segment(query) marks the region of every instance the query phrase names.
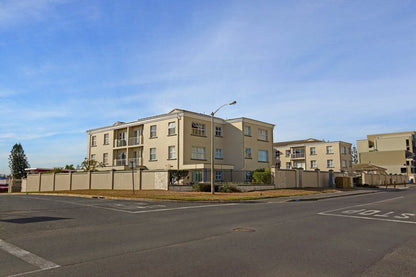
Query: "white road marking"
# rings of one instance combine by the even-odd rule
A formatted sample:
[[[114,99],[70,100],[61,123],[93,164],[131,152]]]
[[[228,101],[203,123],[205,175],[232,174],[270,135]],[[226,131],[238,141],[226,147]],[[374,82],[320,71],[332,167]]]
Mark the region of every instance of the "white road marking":
[[[344,215],[340,214],[334,214],[318,213],[319,215],[330,216],[340,217],[355,218],[371,220],[381,221],[394,222],[399,223],[416,224],[416,222],[412,221],[397,220],[391,219],[377,218],[361,216]]]
[[[346,209],[354,207],[358,207],[365,206],[373,204],[385,202],[394,200],[404,198],[404,196],[399,196],[401,197],[397,197],[383,200],[367,203],[355,205],[344,207],[332,210],[326,211],[317,214],[325,213],[329,213],[334,212],[340,210]]]
[[[48,199],[37,197],[26,197],[22,196],[20,197],[26,198],[42,200],[46,201],[59,202],[66,203],[79,206],[90,207],[94,208],[111,210],[121,212],[136,214],[141,213],[158,212],[174,210],[189,209],[205,208],[223,206],[229,206],[238,205],[238,203],[216,204],[210,204],[198,206],[194,206],[178,207],[174,208],[158,209],[142,211],[131,211],[120,209],[108,207],[99,206],[87,204],[82,204],[69,201],[62,200]],[[158,205],[152,205],[155,206],[160,206]],[[159,205],[162,206],[164,205]]]
[[[158,212],[165,211],[178,210],[189,209],[206,208],[224,206],[230,206],[239,205],[236,203],[231,203],[227,204],[208,205],[194,206],[181,207],[171,208],[159,209],[142,211],[130,212],[135,214],[140,213],[145,213]]]
[[[10,254],[34,266],[39,268],[39,270],[34,271],[36,272],[46,270],[47,270],[60,267],[60,266],[52,262],[42,258],[30,252],[20,248],[16,246],[1,239],[0,240],[0,249],[1,249]],[[26,273],[22,273],[15,275],[11,275],[14,276],[19,276],[30,273],[28,272],[24,272]]]
[[[395,213],[394,212],[390,212],[383,214],[377,214],[381,211],[377,210],[369,210],[363,209],[359,210],[345,210],[347,209],[355,207],[361,207],[379,203],[387,202],[388,201],[392,201],[404,198],[404,196],[399,196],[401,197],[396,197],[378,201],[367,203],[350,206],[340,208],[332,210],[322,212],[318,213],[318,215],[339,217],[354,218],[371,220],[382,221],[412,224],[416,224],[416,221],[407,221],[403,220],[383,218]],[[395,218],[409,218],[409,216],[405,217],[401,217],[395,216]],[[414,216],[414,214],[408,213],[404,215],[409,215]],[[333,212],[337,212],[339,211],[343,214],[337,214]],[[359,214],[364,216],[351,215],[353,214]],[[367,215],[371,215],[375,217],[365,216]],[[346,211],[340,211],[344,210]]]

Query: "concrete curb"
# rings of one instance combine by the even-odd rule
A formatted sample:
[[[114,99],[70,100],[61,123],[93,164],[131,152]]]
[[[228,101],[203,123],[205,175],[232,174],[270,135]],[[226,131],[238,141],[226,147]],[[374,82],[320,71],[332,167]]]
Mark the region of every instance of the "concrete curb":
[[[375,191],[371,191],[356,193],[349,193],[338,195],[333,195],[321,197],[312,197],[296,198],[292,198],[286,201],[286,202],[290,202],[309,201],[317,201],[325,199],[329,199],[336,198],[352,196],[363,195],[382,192],[384,191],[376,190]]]
[[[257,199],[247,200],[205,200],[207,201],[199,200],[185,200],[163,199],[136,198],[128,197],[103,196],[99,195],[86,195],[72,194],[50,193],[9,193],[9,195],[46,195],[59,196],[76,197],[92,199],[113,200],[139,201],[148,202],[169,202],[192,203],[261,203],[269,201],[272,199],[283,199],[282,203],[289,202],[319,201],[318,200],[335,198],[362,195],[381,192],[386,191],[385,189],[375,189],[370,191],[350,193],[341,192],[337,195],[328,195],[328,193],[313,194],[296,196],[285,196],[269,197]]]

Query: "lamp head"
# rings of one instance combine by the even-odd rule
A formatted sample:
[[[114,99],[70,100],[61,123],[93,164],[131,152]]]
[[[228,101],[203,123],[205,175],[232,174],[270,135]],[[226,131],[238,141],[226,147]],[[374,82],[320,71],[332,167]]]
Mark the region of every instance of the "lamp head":
[[[233,105],[237,103],[237,101],[232,101],[234,102],[229,103],[229,105]]]

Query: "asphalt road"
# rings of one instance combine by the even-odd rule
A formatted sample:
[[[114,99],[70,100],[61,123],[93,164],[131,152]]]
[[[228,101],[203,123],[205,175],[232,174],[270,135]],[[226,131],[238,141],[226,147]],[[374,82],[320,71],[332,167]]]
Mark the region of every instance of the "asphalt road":
[[[255,203],[194,203],[130,201],[35,195],[0,195],[0,276],[212,276],[416,276],[416,188],[406,190],[385,192],[313,201],[285,202],[280,199],[271,199]]]

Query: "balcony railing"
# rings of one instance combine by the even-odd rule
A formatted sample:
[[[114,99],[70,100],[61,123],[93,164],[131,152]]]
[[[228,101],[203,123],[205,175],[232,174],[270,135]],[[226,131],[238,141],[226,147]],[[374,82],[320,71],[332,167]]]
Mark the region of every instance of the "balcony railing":
[[[127,146],[127,140],[125,139],[116,139],[115,142],[115,147],[120,147]]]
[[[129,167],[133,162],[133,167],[140,166],[141,164],[141,158],[130,158],[129,161],[129,165],[128,163]]]
[[[292,156],[292,158],[305,158],[305,153],[293,153]]]
[[[141,143],[141,137],[133,137],[129,138],[129,145],[140,145]]]
[[[117,166],[126,166],[127,164],[127,160],[125,159],[115,159],[114,161],[114,165]]]

